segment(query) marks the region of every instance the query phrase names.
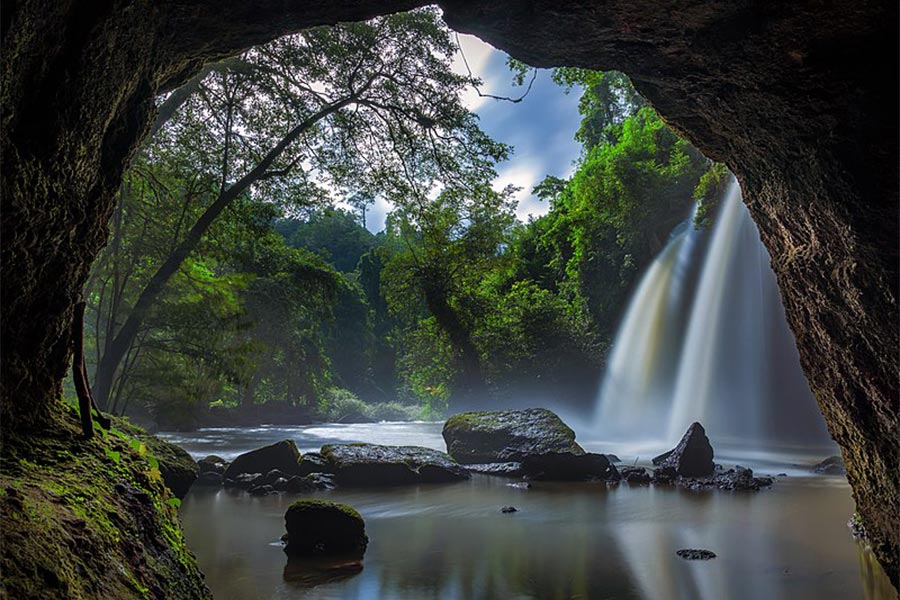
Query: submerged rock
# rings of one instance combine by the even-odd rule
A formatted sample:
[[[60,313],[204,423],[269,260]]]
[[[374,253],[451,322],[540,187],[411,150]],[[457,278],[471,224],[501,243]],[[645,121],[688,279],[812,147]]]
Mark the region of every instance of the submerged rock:
[[[500,476],[515,477],[519,477],[525,474],[522,464],[518,462],[506,462],[502,463],[490,463],[466,464],[465,467],[468,471],[482,474]]]
[[[518,512],[517,508],[513,506],[505,506],[500,509],[501,514],[502,513],[507,514]]]
[[[539,480],[574,481],[594,479],[609,479],[615,470],[605,455],[591,453],[549,452],[549,453],[529,455],[522,459],[522,467],[528,479]]]
[[[713,462],[713,451],[703,427],[700,423],[695,422],[688,429],[675,448],[652,459],[653,465],[665,467],[673,467],[679,476],[688,477],[701,477],[711,475],[715,472],[715,466]]]
[[[322,447],[321,452],[335,476],[335,480],[341,485],[360,486],[397,485],[420,483],[436,483],[456,481],[469,478],[469,473],[448,455],[442,452],[423,447],[409,446],[386,446],[363,443],[353,444],[330,444]]]
[[[240,474],[255,473],[270,473],[274,468],[288,475],[300,475],[300,462],[301,456],[293,440],[284,440],[274,444],[251,451],[239,456],[228,466],[223,475],[224,479],[236,479]]]
[[[460,463],[471,464],[522,461],[526,456],[552,453],[584,454],[584,450],[575,442],[575,433],[554,413],[546,409],[535,408],[522,410],[467,412],[455,415],[449,418],[444,425],[442,433],[450,455]]]
[[[675,553],[682,558],[688,560],[708,560],[716,558],[717,555],[712,551],[704,549],[679,549]]]
[[[368,541],[365,531],[365,524],[359,513],[348,505],[321,500],[303,499],[293,503],[285,513],[286,543],[284,550],[287,554],[296,556],[335,555],[356,555],[360,557],[364,554]]]
[[[651,477],[645,467],[629,466],[619,468],[621,478],[630,484],[637,485],[643,485],[651,483]]]
[[[841,456],[836,455],[827,458],[812,467],[812,471],[817,474],[828,475],[846,475],[846,469],[843,460]]]

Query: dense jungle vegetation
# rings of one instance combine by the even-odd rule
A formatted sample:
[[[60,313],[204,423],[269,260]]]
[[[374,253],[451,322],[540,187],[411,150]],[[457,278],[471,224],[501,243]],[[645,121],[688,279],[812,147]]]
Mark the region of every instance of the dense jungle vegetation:
[[[620,74],[561,68],[552,74],[557,84],[580,94],[581,127],[574,135],[584,148],[570,180],[548,177],[532,192],[550,204],[549,214],[523,223],[515,220],[513,190],[492,188],[497,166],[515,150],[487,136],[460,100],[460,91],[480,82],[450,69],[457,46],[434,12],[426,10],[292,35],[211,66],[163,100],[151,139],[136,156],[120,190],[108,242],[85,289],[88,366],[98,399],[110,412],[166,427],[186,428],[236,419],[331,420],[397,419],[439,416],[451,408],[527,403],[529,398],[550,396],[573,407],[590,403],[612,334],[638,274],[664,244],[672,231],[725,175],[669,129]],[[379,197],[393,206],[384,230],[374,235],[366,226],[367,209]],[[525,66],[513,64],[513,77],[522,80]]]

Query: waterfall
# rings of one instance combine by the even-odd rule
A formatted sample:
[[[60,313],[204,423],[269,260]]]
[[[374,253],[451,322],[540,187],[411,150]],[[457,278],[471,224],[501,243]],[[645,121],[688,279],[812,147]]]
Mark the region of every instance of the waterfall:
[[[624,437],[674,443],[692,421],[701,421],[714,441],[726,441],[763,447],[829,443],[828,434],[803,374],[793,336],[789,330],[768,254],[742,200],[739,185],[732,180],[718,208],[711,232],[695,229],[692,217],[679,227],[643,276],[629,304],[610,353],[600,390],[596,413],[596,428],[607,437]]]

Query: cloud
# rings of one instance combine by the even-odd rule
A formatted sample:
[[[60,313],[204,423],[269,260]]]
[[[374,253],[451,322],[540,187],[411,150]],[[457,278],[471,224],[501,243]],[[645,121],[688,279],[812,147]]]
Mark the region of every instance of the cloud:
[[[484,75],[487,65],[495,54],[500,54],[495,49],[475,36],[464,34],[458,34],[459,44],[462,52],[457,51],[451,65],[454,72],[463,75],[468,75],[470,69],[473,76],[484,79],[487,87],[489,83]],[[468,87],[461,97],[464,105],[470,110],[474,111],[484,104],[487,99],[479,95],[474,88]]]

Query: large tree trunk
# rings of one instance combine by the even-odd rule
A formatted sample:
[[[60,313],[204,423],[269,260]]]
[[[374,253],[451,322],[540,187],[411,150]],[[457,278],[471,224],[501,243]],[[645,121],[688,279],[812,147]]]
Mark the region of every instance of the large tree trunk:
[[[806,373],[831,431],[844,453],[854,494],[884,568],[897,583],[900,522],[898,399],[898,62],[896,2],[709,2],[705,0],[487,1],[444,0],[445,17],[453,27],[476,34],[521,59],[543,66],[566,65],[623,70],[666,119],[711,157],[725,161],[738,176],[773,262]],[[117,186],[129,157],[153,121],[153,95],[191,77],[207,61],[301,28],[407,8],[420,2],[387,0],[186,2],[155,0],[83,2],[36,0],[4,5],[0,21],[2,37],[2,273],[2,427],[35,427],[58,395],[69,357],[72,308],[105,236]]]

